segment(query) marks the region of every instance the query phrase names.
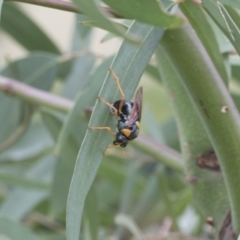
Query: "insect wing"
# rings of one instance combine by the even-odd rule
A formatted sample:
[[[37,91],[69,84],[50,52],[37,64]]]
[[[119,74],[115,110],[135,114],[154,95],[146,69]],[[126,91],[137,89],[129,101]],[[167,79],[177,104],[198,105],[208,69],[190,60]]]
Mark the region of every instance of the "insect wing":
[[[142,105],[142,87],[140,87],[136,93],[135,98],[133,105],[133,107],[130,114],[127,124],[129,127],[133,125],[136,121],[140,121],[141,117]]]

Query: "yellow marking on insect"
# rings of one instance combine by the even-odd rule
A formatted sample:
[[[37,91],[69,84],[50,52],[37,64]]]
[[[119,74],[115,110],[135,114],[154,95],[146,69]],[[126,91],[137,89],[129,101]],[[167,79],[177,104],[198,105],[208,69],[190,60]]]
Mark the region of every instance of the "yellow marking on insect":
[[[129,137],[131,133],[131,130],[129,129],[122,129],[121,132],[124,136]]]
[[[140,128],[140,123],[141,122],[137,121],[135,123],[138,129]]]

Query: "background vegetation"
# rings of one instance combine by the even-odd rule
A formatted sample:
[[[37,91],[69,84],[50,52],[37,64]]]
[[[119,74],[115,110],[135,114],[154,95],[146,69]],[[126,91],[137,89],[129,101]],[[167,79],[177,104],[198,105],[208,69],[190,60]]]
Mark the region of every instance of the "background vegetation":
[[[9,0],[1,1],[1,32],[5,32],[30,52],[26,57],[12,61],[6,61],[1,68],[0,89],[0,239],[26,240],[41,239],[45,240],[156,239],[218,239],[223,240],[236,239],[240,231],[240,173],[240,121],[238,109],[240,105],[240,14],[240,1],[192,0],[179,1],[133,0],[75,0],[71,3],[58,0],[22,0],[18,1],[71,12],[76,15],[74,30],[68,52],[61,52],[54,41],[21,9],[21,4]],[[114,138],[106,131],[87,130],[87,126],[109,126],[115,130],[117,122],[103,103],[96,100],[98,95],[110,102],[118,100],[120,95],[113,78],[108,71],[109,67],[113,68],[119,78],[127,99],[132,99],[139,84],[144,89],[141,131],[138,139],[128,144],[124,155],[120,149],[110,149],[104,157],[103,151]],[[114,55],[107,58],[94,54],[91,50],[93,28],[100,28],[107,31],[102,41],[108,42],[118,36],[122,42]]]

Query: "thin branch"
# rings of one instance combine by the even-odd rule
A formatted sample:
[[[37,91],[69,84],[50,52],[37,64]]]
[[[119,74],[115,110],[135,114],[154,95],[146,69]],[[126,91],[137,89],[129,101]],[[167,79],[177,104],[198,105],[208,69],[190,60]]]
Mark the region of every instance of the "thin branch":
[[[79,10],[75,5],[70,2],[59,0],[6,0],[3,2],[18,2],[31,4],[55,9],[62,10],[70,12],[84,14],[81,10],[81,9]],[[104,12],[109,14],[116,18],[124,18],[115,12],[115,11],[108,7],[105,7],[101,6],[100,9]]]
[[[0,76],[0,90],[6,93],[7,94],[16,96],[27,101],[31,103],[39,104],[39,105],[51,108],[52,109],[67,112],[73,107],[74,103],[70,100],[61,97],[56,95],[51,94],[45,91],[37,89],[28,85],[15,80]]]
[[[158,160],[162,162],[166,165],[174,169],[183,173],[184,172],[184,168],[181,154],[165,145],[161,144],[153,139],[148,137],[148,136],[141,134],[140,133],[137,139],[137,140],[132,142],[135,146],[139,148],[144,152],[148,153],[149,155],[153,156]]]
[[[67,112],[73,108],[74,102],[65,98],[52,94],[42,90],[37,89],[28,85],[15,80],[0,76],[0,90],[10,95],[16,96],[31,103],[35,103],[35,104],[43,106],[56,110]],[[134,145],[150,155],[154,157],[168,166],[178,171],[183,172],[183,162],[181,161],[182,157],[181,154],[172,149],[167,146],[163,145],[144,135],[140,134],[137,141],[134,141]]]

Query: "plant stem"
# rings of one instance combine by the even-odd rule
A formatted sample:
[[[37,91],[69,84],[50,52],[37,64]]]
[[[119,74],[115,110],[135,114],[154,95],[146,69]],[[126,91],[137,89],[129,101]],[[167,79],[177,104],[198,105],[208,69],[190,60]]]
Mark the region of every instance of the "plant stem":
[[[66,112],[66,113],[72,109],[74,105],[74,102],[65,98],[47,92],[42,90],[37,89],[28,85],[12,79],[0,76],[0,90],[10,95],[16,96],[30,103],[33,103],[56,110]],[[155,141],[144,135],[140,134],[137,140],[138,141],[134,141],[134,145],[150,155],[154,157],[168,166],[171,167],[177,171],[182,172],[184,171],[183,166],[182,158],[181,154],[170,148]]]
[[[227,188],[230,202],[234,229],[237,233],[240,232],[240,206],[239,202],[240,196],[240,188],[239,184],[240,180],[240,149],[239,145],[240,141],[240,119],[238,111],[229,93],[220,76],[216,70],[206,51],[189,24],[182,28],[170,31],[166,31],[161,43],[163,47],[164,51],[178,73],[181,81],[185,88],[207,132],[219,160],[221,168]]]
[[[61,0],[6,0],[3,2],[18,2],[31,4],[41,6],[55,9],[62,10],[70,12],[84,14],[81,10],[77,9],[77,7],[73,4],[70,2],[65,1]],[[103,7],[102,5],[101,9],[102,11],[107,13],[117,18],[123,18],[115,12],[115,11],[108,7]]]
[[[155,53],[163,85],[169,96],[169,98],[177,124],[182,154],[186,171],[187,179],[190,185],[191,190],[195,203],[201,211],[201,215],[205,219],[210,216],[213,218],[216,232],[221,228],[223,219],[230,208],[225,185],[221,172],[212,171],[203,167],[201,167],[196,163],[199,156],[204,154],[213,148],[206,131],[188,95],[186,90],[181,82],[180,77],[160,46]]]
[[[34,103],[51,108],[52,109],[67,112],[72,108],[74,103],[70,100],[54,95],[42,90],[37,89],[28,85],[15,80],[0,76],[0,90],[6,93],[7,94],[16,96],[29,102]]]
[[[182,157],[180,153],[172,149],[165,145],[159,143],[150,138],[145,135],[141,134],[139,134],[138,138],[134,141],[132,142],[134,146],[139,148],[144,152],[149,154],[165,164],[165,165],[170,167],[182,173],[184,172]]]

